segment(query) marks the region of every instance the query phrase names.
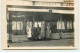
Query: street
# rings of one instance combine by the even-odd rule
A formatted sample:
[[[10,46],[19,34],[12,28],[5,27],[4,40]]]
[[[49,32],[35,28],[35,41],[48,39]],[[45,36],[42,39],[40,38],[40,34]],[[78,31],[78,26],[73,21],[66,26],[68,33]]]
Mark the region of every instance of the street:
[[[28,42],[30,41],[26,42],[28,41],[21,42],[9,43],[9,47],[25,47],[25,46],[29,47],[29,46],[33,47],[37,46],[35,47],[40,46],[40,47],[47,46],[73,46],[74,44],[74,39],[60,39],[58,40],[42,40],[32,41]]]

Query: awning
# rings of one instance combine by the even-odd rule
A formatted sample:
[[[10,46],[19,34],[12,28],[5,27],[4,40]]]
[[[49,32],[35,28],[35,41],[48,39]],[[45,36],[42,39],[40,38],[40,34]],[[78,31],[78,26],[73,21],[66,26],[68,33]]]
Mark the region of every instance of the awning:
[[[64,14],[74,14],[74,10],[63,10],[51,9],[32,9],[20,8],[8,8],[8,11],[20,11],[33,12],[49,12],[51,10],[50,14],[51,13],[55,13]]]

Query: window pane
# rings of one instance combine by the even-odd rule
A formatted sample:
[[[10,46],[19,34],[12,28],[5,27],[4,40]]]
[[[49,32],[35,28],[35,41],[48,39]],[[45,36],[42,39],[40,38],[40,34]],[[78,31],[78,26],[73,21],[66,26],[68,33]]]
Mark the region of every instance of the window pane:
[[[64,22],[62,20],[62,29],[65,29]]]
[[[64,21],[57,21],[57,29],[65,29]]]
[[[13,21],[12,24],[12,30],[16,30],[16,21]]]
[[[23,27],[23,22],[22,21],[20,26],[22,31]]]
[[[61,29],[61,21],[58,21],[57,24],[57,29]]]
[[[30,27],[32,28],[32,22],[27,22],[27,28]]]
[[[36,23],[35,21],[34,26],[37,27],[37,22]]]
[[[18,23],[17,21],[17,30],[22,30],[23,28],[23,24],[20,20]]]
[[[12,23],[12,30],[22,30],[23,28],[23,23],[19,21],[20,22],[16,21],[18,22],[14,21]]]
[[[67,21],[67,29],[69,29],[69,21]]]
[[[39,27],[41,27],[41,22],[38,22]]]
[[[57,29],[59,29],[59,19],[57,22]]]
[[[70,29],[72,29],[72,22],[70,20]]]
[[[20,30],[20,22],[17,22],[17,30]]]

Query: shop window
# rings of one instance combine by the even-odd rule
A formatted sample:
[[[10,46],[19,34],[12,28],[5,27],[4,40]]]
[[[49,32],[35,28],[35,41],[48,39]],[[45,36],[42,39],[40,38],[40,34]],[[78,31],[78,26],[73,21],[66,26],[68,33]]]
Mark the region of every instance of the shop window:
[[[27,22],[27,24],[26,28],[30,28],[28,27],[32,28],[32,22]]]
[[[38,24],[40,28],[41,26],[41,22],[35,22],[34,25],[36,28]]]
[[[34,26],[37,27],[37,22],[36,23],[35,21]]]
[[[63,21],[57,21],[57,29],[65,29],[65,22]],[[67,21],[67,29],[72,29],[72,22],[71,21]]]
[[[72,29],[72,22],[71,21],[67,21],[67,29]]]
[[[65,29],[64,21],[59,21],[58,19],[57,24],[57,29]]]
[[[23,23],[20,21],[15,22],[17,21],[13,21],[12,24],[12,30],[22,30],[23,28]]]
[[[64,21],[62,21],[62,27],[61,25],[62,29],[65,29]]]
[[[12,30],[16,30],[16,22],[12,22]]]
[[[40,28],[41,26],[41,22],[38,22],[39,26]]]

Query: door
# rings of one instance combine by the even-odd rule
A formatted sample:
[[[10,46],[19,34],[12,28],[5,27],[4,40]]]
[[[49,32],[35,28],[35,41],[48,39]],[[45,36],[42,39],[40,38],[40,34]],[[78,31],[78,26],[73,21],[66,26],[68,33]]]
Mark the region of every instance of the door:
[[[40,28],[41,29],[39,33],[40,33],[40,36],[39,34],[40,38],[44,38],[45,36],[45,25],[44,16],[38,15],[39,16],[35,15],[29,15],[31,16],[27,16],[26,27],[26,31],[28,34],[28,30],[27,30],[30,26],[31,29],[35,27],[35,29],[38,28],[38,24]],[[31,33],[33,33],[32,30]],[[36,35],[37,37],[37,34]],[[39,37],[38,37],[38,38],[39,38]]]

